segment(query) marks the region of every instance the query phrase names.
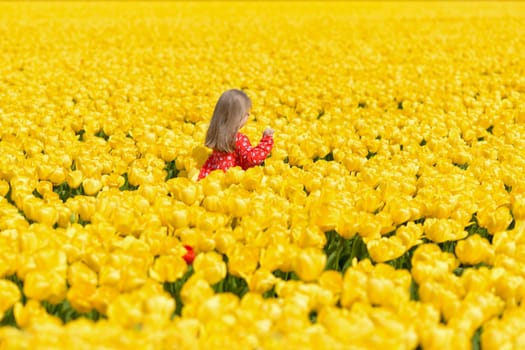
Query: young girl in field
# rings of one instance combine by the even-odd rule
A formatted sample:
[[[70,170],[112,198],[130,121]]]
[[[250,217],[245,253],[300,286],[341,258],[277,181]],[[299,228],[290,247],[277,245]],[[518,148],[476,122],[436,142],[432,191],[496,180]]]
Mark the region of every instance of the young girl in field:
[[[244,170],[262,163],[271,151],[273,144],[273,131],[270,127],[265,130],[259,143],[256,147],[252,147],[247,136],[239,132],[239,129],[243,127],[246,123],[251,109],[251,102],[249,98],[243,91],[233,89],[225,92],[221,95],[215,107],[206,137],[205,146],[213,149],[213,153],[209,157],[201,169],[198,178],[199,180],[207,176],[211,171],[219,169],[226,171],[229,167],[239,166]]]

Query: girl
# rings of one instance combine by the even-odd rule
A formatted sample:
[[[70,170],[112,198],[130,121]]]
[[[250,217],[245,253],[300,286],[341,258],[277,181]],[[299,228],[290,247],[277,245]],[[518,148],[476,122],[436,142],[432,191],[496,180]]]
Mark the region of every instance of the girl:
[[[251,102],[249,98],[243,91],[233,89],[225,92],[221,95],[215,107],[206,137],[205,146],[213,149],[213,153],[209,157],[201,169],[198,178],[199,180],[205,177],[212,171],[218,169],[225,171],[230,167],[239,166],[244,170],[262,163],[271,151],[273,144],[273,129],[267,128],[263,133],[262,139],[256,147],[252,147],[247,136],[237,131],[246,124],[251,107]]]

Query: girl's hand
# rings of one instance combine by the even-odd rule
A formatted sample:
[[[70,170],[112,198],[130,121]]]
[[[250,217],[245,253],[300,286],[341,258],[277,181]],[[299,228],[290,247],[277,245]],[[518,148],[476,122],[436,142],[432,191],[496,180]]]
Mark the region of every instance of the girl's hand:
[[[263,133],[263,136],[273,136],[274,132],[274,130],[268,127],[268,128],[265,129]]]

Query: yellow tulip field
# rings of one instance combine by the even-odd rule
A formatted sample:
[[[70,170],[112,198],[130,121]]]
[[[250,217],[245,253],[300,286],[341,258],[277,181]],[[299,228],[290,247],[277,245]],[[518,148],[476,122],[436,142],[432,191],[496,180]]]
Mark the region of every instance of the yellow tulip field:
[[[525,349],[525,2],[283,2],[206,1],[126,2],[0,2],[0,349],[406,349]],[[244,90],[254,105],[243,131],[255,145],[267,126],[275,130],[273,151],[263,164],[244,171],[237,167],[215,172],[197,182],[199,171],[211,151],[203,144],[214,106],[222,92],[232,88]]]

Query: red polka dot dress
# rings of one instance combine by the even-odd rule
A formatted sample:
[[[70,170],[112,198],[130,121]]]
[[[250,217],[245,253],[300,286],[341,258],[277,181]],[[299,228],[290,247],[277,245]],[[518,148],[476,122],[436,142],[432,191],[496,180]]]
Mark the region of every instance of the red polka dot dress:
[[[226,171],[229,167],[239,166],[244,170],[262,163],[271,151],[273,146],[273,136],[269,135],[263,136],[259,143],[256,147],[252,147],[250,142],[247,136],[241,133],[237,133],[235,151],[230,153],[227,153],[214,150],[202,167],[199,174],[199,180],[207,176],[211,171],[219,169]]]

